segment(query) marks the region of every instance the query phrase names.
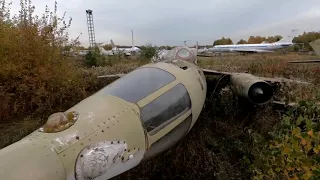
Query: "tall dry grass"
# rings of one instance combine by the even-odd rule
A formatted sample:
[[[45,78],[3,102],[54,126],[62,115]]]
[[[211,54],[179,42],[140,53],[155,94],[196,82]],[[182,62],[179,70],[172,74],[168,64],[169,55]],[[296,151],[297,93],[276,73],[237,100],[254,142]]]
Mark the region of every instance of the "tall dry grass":
[[[320,89],[319,90],[320,84],[320,63],[312,64],[304,63],[306,64],[293,64],[288,62],[290,61],[320,59],[320,57],[312,55],[306,55],[294,53],[282,54],[262,54],[243,56],[224,56],[220,57],[200,58],[200,66],[208,69],[212,69],[220,71],[239,72],[247,72],[257,76],[265,77],[280,78],[285,78],[293,80],[309,82],[312,85],[302,85],[298,83],[288,83],[284,84],[284,87],[277,98],[278,100],[295,102],[304,99],[319,99]]]
[[[69,38],[68,29],[71,26],[72,18],[65,20],[66,12],[61,18],[57,14],[58,7],[56,2],[52,11],[47,6],[42,16],[38,17],[34,12],[35,8],[30,0],[21,0],[19,14],[11,15],[10,3],[0,0],[1,7],[0,12],[0,100],[0,149],[20,139],[33,131],[46,121],[48,116],[53,113],[59,111],[64,111],[95,92],[112,81],[114,79],[100,79],[96,76],[117,72],[127,72],[137,67],[134,63],[114,63],[112,59],[112,69],[109,65],[104,68],[97,67],[89,68],[85,68],[83,57],[73,57],[63,56],[63,52],[65,45],[76,44],[73,40]]]
[[[69,40],[67,30],[72,21],[64,22],[64,17],[60,18],[54,15],[57,10],[57,3],[52,12],[47,9],[42,17],[35,16],[31,1],[21,1],[21,12],[17,15],[10,18],[10,9],[0,0],[1,7],[0,16],[0,73],[0,149],[22,138],[45,122],[48,115],[54,112],[65,110],[98,90],[112,81],[114,79],[98,79],[97,75],[120,73],[126,73],[146,63],[142,61],[131,62],[123,60],[119,62],[112,62],[110,66],[86,68],[82,67],[82,63],[78,63],[79,59],[69,58],[62,55],[62,48]],[[249,128],[262,134],[267,134],[281,119],[281,115],[270,106],[259,108],[254,107],[241,101],[229,91],[225,91],[214,98],[207,98],[205,107],[196,125],[191,131],[178,145],[154,159],[143,163],[137,167],[114,179],[134,179],[138,178],[143,179],[202,179],[249,179],[252,174],[249,170],[248,159],[253,160],[252,149],[254,149],[253,140],[248,133]],[[287,86],[281,95],[287,100],[293,101],[307,98],[316,99],[319,77],[319,65],[288,65],[286,61],[301,59],[314,59],[315,57],[292,54],[282,55],[276,54],[274,55],[226,56],[200,59],[200,66],[205,68],[225,71],[240,72],[247,71],[259,76],[295,78],[316,83],[313,87],[293,86]]]
[[[311,171],[302,171],[296,172],[295,169],[300,167],[292,165],[288,168],[281,165],[286,162],[286,155],[278,154],[273,162],[271,153],[275,152],[279,153],[281,149],[268,149],[271,132],[280,136],[279,129],[274,129],[283,119],[283,115],[285,111],[275,109],[271,104],[260,107],[256,107],[233,94],[229,89],[221,92],[218,96],[212,97],[208,96],[203,110],[196,124],[187,136],[173,148],[152,160],[144,162],[137,167],[113,179],[131,179],[139,177],[141,179],[214,179],[219,180],[230,179],[234,180],[243,179],[250,179],[254,176],[266,179],[282,179],[298,177],[297,174]],[[317,96],[319,85],[320,75],[312,71],[320,67],[318,64],[295,65],[286,63],[289,61],[298,60],[315,59],[315,56],[292,54],[276,54],[270,55],[226,56],[210,58],[200,58],[199,61],[201,67],[208,69],[236,72],[250,72],[258,76],[275,77],[282,77],[302,80],[315,83],[307,86],[295,84],[285,84],[277,98],[292,102],[296,102],[300,100],[320,100]],[[299,157],[297,163],[314,160],[315,156]],[[291,125],[286,127],[286,131],[290,134],[290,130],[295,127],[293,116]],[[319,163],[316,164],[307,166],[314,168],[319,167]],[[299,145],[299,148],[303,149],[303,145]],[[257,176],[256,171],[262,173]],[[289,146],[290,150],[295,153],[293,149]],[[284,174],[289,172],[289,176]],[[277,164],[278,160],[282,162]]]
[[[62,55],[62,47],[67,43],[69,39],[67,31],[71,24],[71,19],[66,21],[64,16],[59,18],[56,14],[57,12],[57,2],[52,12],[47,6],[43,15],[39,17],[33,13],[35,8],[30,0],[20,0],[20,13],[13,15],[10,14],[10,6],[4,0],[0,1],[1,6],[0,13],[0,74],[0,115],[1,123],[12,120],[14,118],[34,114],[41,114],[56,109],[64,103],[70,105],[74,100],[84,96],[84,86],[80,77],[80,72],[71,61]]]

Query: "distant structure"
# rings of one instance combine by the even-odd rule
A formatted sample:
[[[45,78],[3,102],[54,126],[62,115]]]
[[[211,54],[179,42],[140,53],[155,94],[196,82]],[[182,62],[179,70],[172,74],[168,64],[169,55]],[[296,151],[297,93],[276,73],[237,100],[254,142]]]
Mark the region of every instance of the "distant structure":
[[[86,9],[87,20],[88,32],[89,36],[89,40],[90,46],[91,48],[95,46],[96,46],[95,37],[94,27],[92,10],[88,9],[87,11]]]
[[[309,43],[310,45],[318,56],[320,56],[320,39],[318,39],[314,41]]]
[[[132,46],[134,46],[133,31],[131,28],[132,38]]]

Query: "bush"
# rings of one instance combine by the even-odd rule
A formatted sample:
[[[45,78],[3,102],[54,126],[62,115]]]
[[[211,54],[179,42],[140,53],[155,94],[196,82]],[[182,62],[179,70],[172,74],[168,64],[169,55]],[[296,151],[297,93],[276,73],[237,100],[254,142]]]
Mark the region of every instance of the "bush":
[[[108,60],[107,60],[106,56],[100,54],[99,50],[92,50],[94,51],[89,51],[85,56],[85,63],[88,67],[97,66],[102,66],[111,65],[110,61]]]
[[[153,48],[151,44],[149,44],[141,48],[141,51],[140,56],[142,59],[149,60],[154,56],[156,55],[156,49],[154,47]]]
[[[253,164],[250,165],[250,169],[254,175],[254,179],[320,179],[320,128],[320,108],[315,103],[309,102],[310,103],[302,102],[295,112],[291,110],[285,115],[280,123],[276,126],[272,132],[270,132],[271,138],[269,141],[259,135],[255,134],[252,136],[255,143],[254,149],[252,152],[254,156]]]
[[[64,19],[65,14],[61,17],[56,16],[57,8],[57,3],[55,3],[54,11],[52,13],[47,6],[41,18],[33,14],[35,8],[30,1],[20,1],[21,7],[19,14],[10,18],[10,3],[8,6],[5,1],[0,0],[1,7],[0,14],[0,87],[1,88],[0,95],[0,120],[8,120],[17,117],[48,112],[54,108],[58,110],[61,104],[67,105],[83,96],[85,92],[80,78],[80,71],[75,68],[74,64],[62,55],[63,46],[68,42],[68,35],[67,30],[71,24],[71,18],[67,23]],[[71,93],[72,89],[78,89]]]

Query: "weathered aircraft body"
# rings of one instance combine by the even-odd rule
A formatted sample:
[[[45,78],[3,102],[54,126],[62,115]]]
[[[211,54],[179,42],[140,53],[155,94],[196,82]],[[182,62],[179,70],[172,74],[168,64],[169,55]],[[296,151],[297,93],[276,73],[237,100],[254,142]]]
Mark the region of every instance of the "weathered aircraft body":
[[[223,80],[234,86],[236,94],[248,98],[253,104],[265,104],[272,98],[273,92],[271,87],[272,79],[265,80],[247,73],[226,73],[203,69],[196,65],[196,56],[188,47],[177,47],[163,55],[162,61],[145,65],[125,75],[119,75],[121,77],[89,97],[83,100],[67,111],[52,114],[44,125],[19,141],[0,150],[0,177],[5,180],[28,179],[36,180],[40,179],[53,180],[105,180],[118,175],[136,166],[143,161],[151,158],[173,146],[189,132],[196,122],[204,105],[208,86],[213,84],[207,84],[205,75],[221,75]]]
[[[320,39],[318,39],[309,43],[312,48],[317,55],[320,56]]]

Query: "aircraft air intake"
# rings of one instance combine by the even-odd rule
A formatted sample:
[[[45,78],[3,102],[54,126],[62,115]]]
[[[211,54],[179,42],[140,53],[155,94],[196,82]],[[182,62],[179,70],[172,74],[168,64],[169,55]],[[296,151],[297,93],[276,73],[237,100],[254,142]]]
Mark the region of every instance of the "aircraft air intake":
[[[160,61],[163,60],[180,60],[187,61],[191,63],[195,63],[197,59],[196,55],[194,53],[190,48],[186,47],[176,47],[171,50],[169,50],[161,54]]]
[[[267,82],[259,79],[259,78],[254,76],[250,74],[242,73],[236,73],[231,75],[231,82],[232,84],[235,88],[237,94],[244,97],[248,98],[253,104],[260,105],[268,103],[271,99],[273,95],[273,91],[271,85]]]

